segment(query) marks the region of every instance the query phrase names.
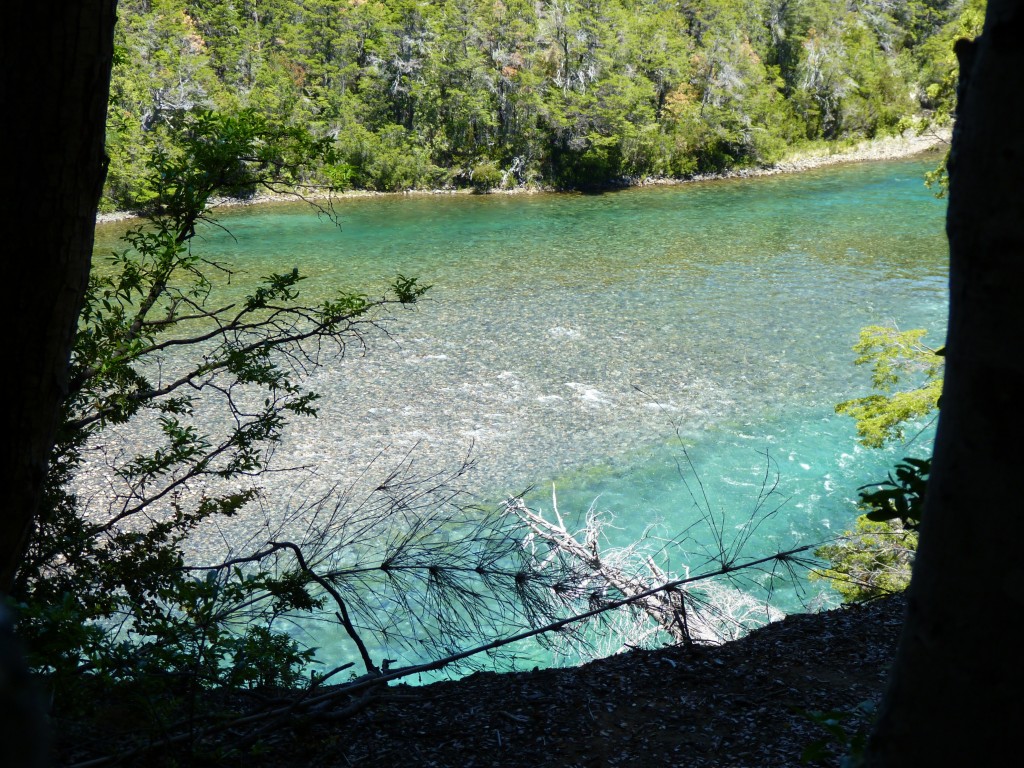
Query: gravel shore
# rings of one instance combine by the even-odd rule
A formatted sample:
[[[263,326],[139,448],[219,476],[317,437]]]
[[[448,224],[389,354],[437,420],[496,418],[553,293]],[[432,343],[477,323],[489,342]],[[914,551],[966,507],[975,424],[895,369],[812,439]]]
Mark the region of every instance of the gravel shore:
[[[650,178],[626,180],[625,185],[633,186],[682,184],[728,178],[745,178],[800,172],[845,163],[900,159],[948,145],[950,137],[949,129],[940,129],[921,134],[909,130],[902,135],[863,140],[849,147],[825,146],[808,150],[800,150],[771,166],[733,170],[718,174],[703,174],[683,179],[673,178]],[[335,198],[401,195],[473,194],[469,189],[437,189],[433,190],[415,190],[393,193],[356,190],[332,194]],[[211,201],[214,206],[254,205],[295,200],[295,195],[257,195],[245,200],[218,198]],[[134,218],[134,213],[124,211],[97,214],[97,224]],[[545,187],[525,186],[506,190],[494,190],[495,194],[525,194],[554,191]],[[302,195],[307,199],[321,199],[327,195],[316,193]]]

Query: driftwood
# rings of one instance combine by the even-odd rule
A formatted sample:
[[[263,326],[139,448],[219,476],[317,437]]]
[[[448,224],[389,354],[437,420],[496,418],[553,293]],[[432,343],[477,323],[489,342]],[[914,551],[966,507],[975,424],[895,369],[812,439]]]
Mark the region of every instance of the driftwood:
[[[557,559],[572,559],[575,570],[583,573],[578,585],[578,598],[597,608],[627,601],[633,611],[613,628],[615,643],[604,642],[602,655],[629,648],[681,643],[717,644],[738,638],[752,629],[783,617],[780,612],[728,585],[698,577],[699,589],[691,589],[684,585],[692,578],[686,566],[681,575],[665,570],[642,545],[651,539],[646,535],[626,548],[602,548],[603,529],[611,523],[592,508],[588,510],[582,530],[574,533],[568,529],[558,509],[557,497],[553,489],[551,519],[527,507],[521,498],[506,501],[508,513],[515,515],[529,532],[526,543],[541,560],[539,568]]]

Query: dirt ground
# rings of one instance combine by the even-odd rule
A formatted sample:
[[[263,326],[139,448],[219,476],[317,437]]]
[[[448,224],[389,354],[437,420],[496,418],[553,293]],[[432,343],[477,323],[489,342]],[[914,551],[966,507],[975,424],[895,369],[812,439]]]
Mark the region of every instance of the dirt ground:
[[[864,711],[880,697],[894,653],[904,609],[904,598],[900,596],[814,615],[793,615],[722,646],[682,646],[626,653],[578,667],[503,674],[477,673],[462,679],[421,686],[381,686],[358,698],[345,689],[316,689],[325,705],[310,708],[308,691],[212,693],[201,704],[209,716],[197,717],[177,712],[178,738],[150,741],[134,728],[139,705],[121,706],[115,701],[97,701],[89,722],[54,722],[56,762],[64,766],[128,765],[149,768],[351,768],[536,768],[661,767],[782,768],[801,765],[806,750],[817,744],[820,757],[809,764],[837,766],[844,751],[814,719],[814,712],[837,713],[844,736],[865,735],[869,717]]]
[[[905,605],[900,597],[814,615],[794,615],[726,645],[627,653],[576,668],[509,674],[478,673],[462,680],[415,687],[401,685],[381,690],[362,710],[338,722],[315,721],[298,730],[282,730],[268,740],[266,752],[245,761],[246,765],[385,768],[493,766],[497,767],[718,766],[735,768],[799,766],[805,749],[828,735],[808,714],[815,711],[851,712],[842,726],[850,735],[866,731],[865,717],[857,705],[879,699],[894,651]],[[832,756],[812,765],[836,765],[841,753],[832,744]]]

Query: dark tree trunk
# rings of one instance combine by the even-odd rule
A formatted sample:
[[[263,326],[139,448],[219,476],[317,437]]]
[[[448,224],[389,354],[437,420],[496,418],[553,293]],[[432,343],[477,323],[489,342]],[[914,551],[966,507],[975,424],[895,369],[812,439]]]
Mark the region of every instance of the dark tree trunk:
[[[989,0],[984,33],[974,44],[958,42],[961,71],[960,101],[951,157],[947,230],[951,252],[950,284],[951,296],[944,391],[919,549],[908,596],[908,612],[895,666],[869,748],[870,766],[995,765],[1020,753],[1020,729],[1024,722],[1024,656],[1016,627],[1024,610],[1024,488],[1020,444],[1024,430],[1024,193],[1024,0]]]
[[[2,206],[7,277],[3,301],[11,324],[3,330],[4,402],[0,424],[3,448],[0,457],[0,487],[5,497],[0,516],[0,592],[7,590],[27,544],[37,512],[62,400],[66,394],[68,359],[89,271],[96,211],[106,171],[103,137],[111,67],[116,0],[8,0],[3,7],[8,30],[0,50],[0,99],[5,115],[0,127],[6,193]]]

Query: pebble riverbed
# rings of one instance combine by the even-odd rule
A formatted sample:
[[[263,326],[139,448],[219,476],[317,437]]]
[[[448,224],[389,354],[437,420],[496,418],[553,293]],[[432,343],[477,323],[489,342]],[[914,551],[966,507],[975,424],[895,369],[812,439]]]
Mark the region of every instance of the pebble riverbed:
[[[851,370],[849,347],[856,327],[887,318],[891,284],[845,289],[849,268],[870,270],[891,246],[881,238],[846,246],[826,242],[820,232],[809,232],[805,242],[770,220],[733,223],[751,238],[778,238],[763,255],[755,250],[733,263],[718,254],[715,230],[685,232],[687,254],[659,245],[657,227],[623,235],[629,246],[665,251],[624,264],[605,263],[611,241],[583,234],[576,243],[556,229],[549,264],[532,264],[529,272],[499,271],[470,287],[438,284],[415,310],[395,310],[379,331],[349,345],[343,357],[326,352],[305,383],[321,395],[319,419],[294,418],[272,460],[274,469],[303,468],[292,472],[272,472],[257,480],[266,492],[260,504],[238,518],[204,530],[193,539],[191,556],[206,563],[273,537],[303,538],[311,512],[303,504],[343,490],[350,503],[371,493],[398,468],[416,478],[456,471],[467,456],[474,461],[473,470],[457,481],[469,500],[492,508],[505,497],[597,465],[609,472],[677,439],[697,440],[710,429],[730,425],[739,430],[766,411],[777,412],[809,402],[831,404],[847,398],[858,380]],[[140,423],[106,431],[79,482],[79,493],[97,508],[120,487],[105,457],[129,455],[160,441],[154,422]],[[871,144],[867,157],[888,156],[921,148],[925,138],[894,145]],[[218,410],[197,411],[202,428],[218,432]],[[565,258],[594,266],[594,274],[565,274]],[[471,245],[485,256],[504,234]],[[823,321],[843,330],[835,339],[821,338]],[[844,261],[824,263],[824,254],[845,249]],[[215,489],[195,483],[187,492],[195,496]],[[798,167],[828,163],[826,159],[798,160]],[[176,363],[168,359],[166,376]]]

